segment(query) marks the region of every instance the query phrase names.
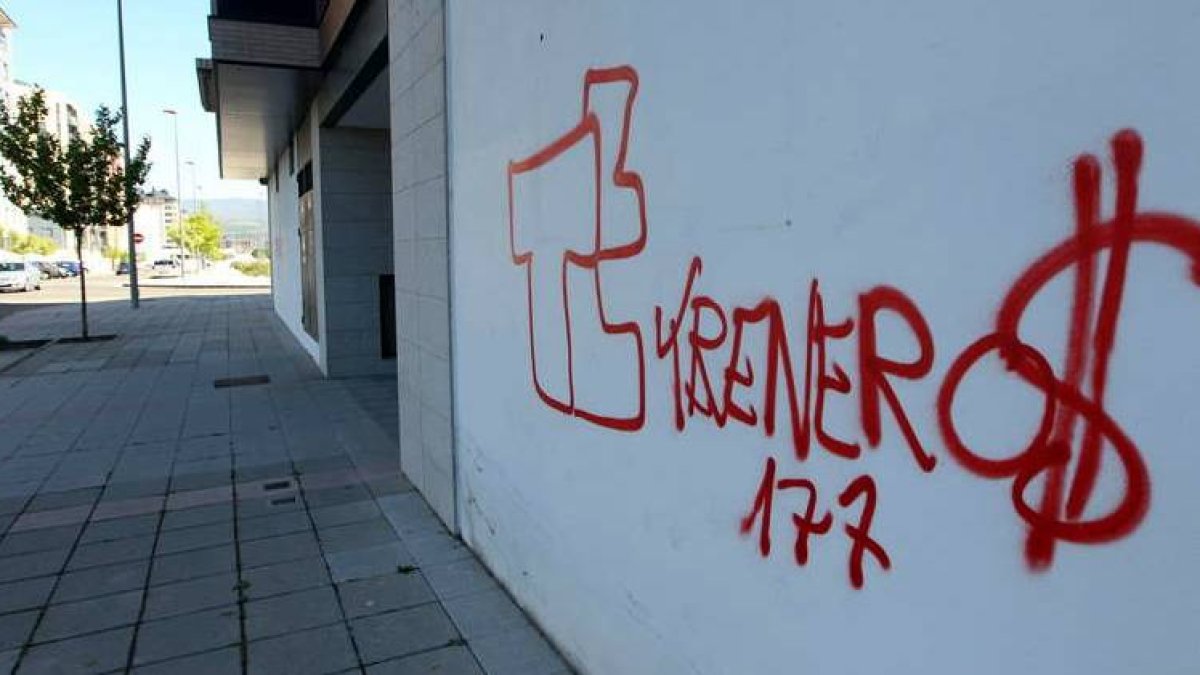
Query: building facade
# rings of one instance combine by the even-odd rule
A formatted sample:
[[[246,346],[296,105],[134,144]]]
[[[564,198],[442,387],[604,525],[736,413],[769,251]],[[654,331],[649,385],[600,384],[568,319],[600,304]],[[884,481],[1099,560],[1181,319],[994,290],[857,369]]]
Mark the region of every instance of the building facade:
[[[16,94],[12,74],[13,40],[17,27],[15,23],[4,10],[0,7],[0,94],[9,105],[13,104]],[[28,233],[28,223],[25,214],[8,200],[5,195],[0,194],[0,228],[9,232]]]
[[[159,189],[146,192],[134,214],[134,232],[142,235],[143,239],[137,247],[140,259],[149,262],[162,257],[167,257],[173,252],[178,253],[178,247],[169,240],[168,229],[178,226],[180,216],[178,199],[165,190]],[[120,250],[128,251],[128,241],[127,236],[124,241],[114,241],[114,247]]]
[[[754,3],[371,0],[278,4],[215,0],[209,26],[213,54],[197,63],[202,98],[217,116],[223,176],[262,180],[269,192],[274,304],[279,317],[329,377],[396,372],[402,468],[434,510],[473,550],[582,673],[1192,673],[1200,587],[1191,581],[1200,556],[1190,405],[1200,394],[1200,357],[1187,350],[1200,326],[1194,270],[1200,267],[1200,139],[1189,113],[1200,16],[1183,0],[1136,6],[1121,2],[816,3],[775,0]]]
[[[47,111],[44,128],[64,149],[76,133],[87,137],[91,132],[91,122],[85,115],[81,115],[79,107],[68,95],[54,90],[44,90]],[[53,240],[69,259],[74,259],[74,247],[74,239],[55,224],[37,216],[29,216],[9,201],[6,196],[0,193],[0,229],[23,234],[30,234]],[[15,106],[18,99],[30,94],[38,85],[16,79],[14,65],[14,41],[17,25],[4,9],[0,8],[0,94],[9,106]],[[90,264],[96,264],[101,260],[103,250],[119,237],[105,228],[95,228],[87,233],[84,244],[85,254]]]

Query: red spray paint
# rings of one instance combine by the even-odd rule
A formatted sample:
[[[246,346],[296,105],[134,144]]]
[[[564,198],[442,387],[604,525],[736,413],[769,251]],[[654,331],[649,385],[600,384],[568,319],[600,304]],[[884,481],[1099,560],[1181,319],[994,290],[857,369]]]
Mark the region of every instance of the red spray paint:
[[[1200,223],[1171,213],[1137,212],[1138,175],[1142,158],[1142,140],[1133,130],[1124,130],[1113,136],[1112,149],[1116,175],[1115,215],[1108,223],[1099,221],[1101,174],[1098,160],[1086,154],[1074,162],[1073,175],[1076,224],[1074,234],[1035,261],[1014,283],[997,313],[996,330],[967,347],[949,367],[938,397],[938,421],[947,450],[966,470],[989,479],[1011,478],[1013,507],[1030,528],[1024,555],[1031,569],[1045,569],[1052,563],[1056,541],[1098,545],[1125,537],[1136,529],[1148,511],[1151,491],[1149,471],[1137,446],[1104,408],[1109,363],[1112,357],[1128,271],[1129,252],[1135,244],[1160,244],[1179,251],[1192,261],[1193,281],[1200,266]],[[1043,394],[1042,418],[1031,442],[1019,452],[1000,459],[986,457],[963,443],[952,411],[962,379],[985,355],[996,352],[1014,374]],[[1036,296],[1059,275],[1073,271],[1074,280],[1064,368],[1060,378],[1040,351],[1020,339],[1020,319]],[[1094,491],[1105,447],[1109,448],[1125,483],[1115,506],[1106,513],[1088,516],[1086,510]],[[1108,262],[1096,307],[1096,258],[1107,251]],[[1040,501],[1028,494],[1035,479],[1045,476]],[[1082,441],[1075,444],[1075,425],[1083,424]]]

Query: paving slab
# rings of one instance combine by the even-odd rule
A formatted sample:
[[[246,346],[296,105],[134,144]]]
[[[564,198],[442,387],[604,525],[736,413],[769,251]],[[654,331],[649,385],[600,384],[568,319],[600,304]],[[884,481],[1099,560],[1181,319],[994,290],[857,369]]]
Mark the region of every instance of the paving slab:
[[[299,632],[253,642],[248,645],[247,670],[248,675],[316,675],[354,669],[359,663],[346,626],[341,623],[312,630]]]
[[[235,604],[238,599],[238,579],[232,574],[217,575],[151,587],[148,591],[144,615],[149,620],[190,613],[196,611]]]
[[[159,525],[159,516],[155,513],[135,516],[117,518],[109,520],[95,521],[88,523],[79,541],[80,545],[125,539],[133,537],[148,536],[155,533]]]
[[[234,574],[237,570],[237,558],[236,547],[232,544],[227,545],[188,551],[181,553],[153,557],[150,585],[155,586],[220,574]]]
[[[135,623],[141,606],[142,589],[132,591],[49,606],[46,611],[34,635],[34,641],[40,643],[101,631]]]
[[[128,627],[31,647],[21,660],[18,672],[22,675],[61,675],[65,673],[99,673],[123,668],[127,661],[129,647],[133,634],[133,627]]]
[[[60,578],[51,600],[55,603],[62,603],[109,595],[126,591],[139,590],[144,588],[150,563],[147,559],[135,562],[124,562],[113,565],[88,568],[63,574]]]
[[[0,613],[5,613],[40,607],[46,604],[58,578],[54,576],[46,576],[0,584]]]
[[[0,650],[9,650],[24,645],[34,630],[40,611],[33,610],[24,612],[0,615]]]
[[[306,512],[301,509],[267,515],[240,520],[238,524],[238,534],[239,540],[244,541],[274,537],[301,532],[309,532],[312,528],[312,524]]]
[[[528,620],[520,609],[503,590],[499,588],[478,593],[455,597],[444,601],[444,607],[461,634],[469,640],[491,636],[527,625]]]
[[[241,576],[241,588],[244,597],[248,599],[260,599],[333,584],[323,558],[311,557],[242,570]]]
[[[140,665],[208,652],[224,647],[237,645],[241,638],[238,609],[234,606],[209,610],[144,623],[138,628],[133,664]]]
[[[433,603],[373,616],[351,620],[352,633],[364,663],[375,663],[449,645],[460,637],[452,622],[439,605]]]
[[[114,564],[124,562],[134,562],[150,558],[154,544],[154,536],[146,535],[121,540],[92,543],[78,546],[75,550],[67,567],[67,571]]]
[[[162,532],[159,536],[155,550],[156,555],[166,555],[234,543],[234,530],[232,520],[215,523],[171,530]]]
[[[523,626],[503,632],[469,641],[469,645],[488,675],[554,675],[570,672],[569,667],[539,632],[531,626]]]
[[[136,667],[131,671],[135,675],[209,675],[219,673],[234,673],[241,672],[241,657],[240,648],[231,647]]]
[[[62,569],[71,551],[68,547],[51,550],[5,557],[0,559],[0,583],[10,581],[56,574]]]
[[[338,584],[338,591],[346,617],[353,619],[410,607],[435,601],[436,597],[422,576],[416,570],[406,573],[397,573],[365,579],[350,581]]]
[[[320,553],[316,538],[311,532],[301,532],[276,537],[240,542],[241,565],[244,569],[280,562],[315,556]]]
[[[438,675],[484,675],[483,671],[470,651],[465,646],[453,646],[382,662],[366,668],[367,675],[428,675],[434,673]]]
[[[269,295],[147,299],[136,313],[124,303],[96,303],[92,328],[120,336],[104,344],[52,345],[0,375],[0,674],[19,664],[19,672],[239,673],[264,673],[351,672],[454,675],[555,674],[570,670],[458,537],[452,536],[400,471],[395,378],[388,376],[326,380],[273,312]],[[49,307],[0,318],[0,332],[21,339],[75,331],[75,313]],[[4,392],[18,384],[35,388],[53,407],[71,403],[71,414],[9,415]],[[217,378],[264,373],[271,382],[253,387],[213,389]]]
[[[403,571],[412,566],[412,557],[402,543],[396,542],[369,547],[324,554],[334,581],[339,582],[375,577]]]
[[[7,534],[0,542],[0,559],[7,556],[29,553],[73,546],[81,529],[81,524],[63,526],[23,531]]]
[[[249,602],[245,606],[245,628],[248,639],[253,640],[341,622],[342,617],[337,596],[331,586],[324,586]]]

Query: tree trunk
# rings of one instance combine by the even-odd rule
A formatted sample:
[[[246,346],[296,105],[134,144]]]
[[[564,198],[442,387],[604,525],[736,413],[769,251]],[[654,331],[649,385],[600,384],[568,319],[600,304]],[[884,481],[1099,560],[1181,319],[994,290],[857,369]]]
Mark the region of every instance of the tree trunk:
[[[81,299],[81,307],[82,337],[85,341],[89,339],[87,305],[86,282],[86,273],[83,260],[83,230],[75,230],[77,260],[79,265],[79,275]]]

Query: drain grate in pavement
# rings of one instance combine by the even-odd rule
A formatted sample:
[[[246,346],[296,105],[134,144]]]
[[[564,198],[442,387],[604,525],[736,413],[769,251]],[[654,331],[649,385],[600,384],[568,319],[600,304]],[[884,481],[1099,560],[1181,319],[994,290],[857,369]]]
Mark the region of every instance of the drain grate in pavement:
[[[213,383],[214,388],[222,388],[248,386],[266,384],[270,382],[270,378],[267,374],[215,379]]]
[[[266,491],[275,491],[285,489],[291,487],[291,480],[280,480],[271,482],[264,483],[263,488]]]
[[[291,504],[296,502],[296,498],[293,494],[293,496],[276,498],[269,501],[269,504],[273,506],[278,506],[286,504]]]

